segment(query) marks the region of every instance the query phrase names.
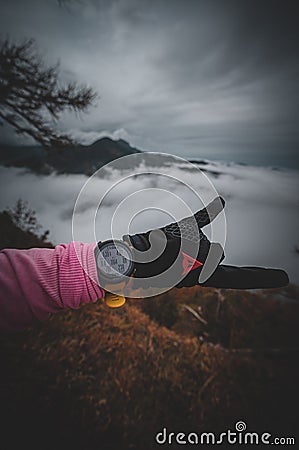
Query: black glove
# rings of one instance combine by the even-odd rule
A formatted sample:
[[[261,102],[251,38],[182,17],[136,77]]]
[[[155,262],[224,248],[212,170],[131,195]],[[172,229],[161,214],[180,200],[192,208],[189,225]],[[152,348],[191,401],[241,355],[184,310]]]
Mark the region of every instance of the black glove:
[[[283,270],[252,267],[238,267],[223,265],[219,265],[224,258],[223,248],[219,244],[210,242],[201,229],[212,221],[222,210],[225,204],[224,200],[218,196],[207,207],[199,211],[195,215],[185,218],[178,222],[172,223],[162,228],[139,234],[122,236],[124,240],[130,244],[133,248],[136,269],[134,274],[135,280],[134,287],[189,287],[199,285],[209,287],[245,289],[282,287],[288,284],[288,276]]]

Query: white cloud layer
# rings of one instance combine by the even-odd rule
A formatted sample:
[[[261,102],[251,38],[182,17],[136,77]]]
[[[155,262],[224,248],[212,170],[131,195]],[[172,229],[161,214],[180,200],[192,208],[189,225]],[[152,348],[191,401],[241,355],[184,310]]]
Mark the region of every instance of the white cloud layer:
[[[210,162],[202,167],[214,173],[208,175],[218,192],[226,201],[227,239],[225,250],[227,263],[241,265],[257,265],[283,268],[287,270],[293,282],[299,283],[298,256],[294,250],[299,245],[298,232],[299,219],[298,208],[298,171],[293,171]],[[136,191],[144,189],[155,189],[155,191],[144,191],[121,209],[121,219],[114,222],[116,234],[120,236],[127,231],[127,227],[136,212],[145,207],[159,208],[167,213],[156,210],[137,215],[133,219],[130,228],[130,232],[139,232],[171,222],[170,215],[180,218],[187,214],[185,209],[176,201],[175,196],[185,201],[194,213],[201,206],[195,196],[187,189],[179,183],[166,177],[138,176],[134,175],[125,184],[121,184],[106,197],[96,221],[96,240],[110,238],[110,227],[113,214],[121,201]],[[11,207],[19,197],[29,202],[30,207],[36,210],[38,218],[45,229],[49,228],[51,232],[50,237],[55,244],[72,241],[71,220],[76,199],[87,178],[83,175],[62,175],[38,176],[20,169],[0,167],[1,189],[0,208]],[[129,173],[114,170],[106,173],[106,177],[97,178],[94,185],[95,189],[89,192],[80,208],[76,224],[76,235],[83,241],[94,240],[89,228],[96,214],[96,206],[110,184]],[[187,170],[185,164],[175,167],[163,168],[165,172],[183,179],[204,194],[206,201],[211,195],[210,190],[205,194],[203,179],[199,177],[197,171]]]

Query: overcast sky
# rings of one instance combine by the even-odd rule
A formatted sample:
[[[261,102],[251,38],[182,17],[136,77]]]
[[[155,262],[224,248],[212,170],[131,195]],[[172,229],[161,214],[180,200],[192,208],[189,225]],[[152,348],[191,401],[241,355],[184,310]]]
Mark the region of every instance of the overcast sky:
[[[61,78],[66,81],[75,80],[94,86],[100,97],[96,106],[80,119],[74,115],[64,115],[60,126],[86,144],[104,135],[126,139],[133,145],[145,150],[159,150],[190,157],[209,154],[224,159],[230,154],[233,159],[246,160],[246,155],[280,156],[291,161],[295,157],[299,141],[299,101],[298,14],[297,1],[279,0],[217,0],[178,1],[172,0],[74,0],[61,7],[56,0],[0,0],[1,13],[0,24],[3,37],[7,34],[13,38],[35,37],[46,62],[61,61]],[[2,129],[2,141],[10,132]]]

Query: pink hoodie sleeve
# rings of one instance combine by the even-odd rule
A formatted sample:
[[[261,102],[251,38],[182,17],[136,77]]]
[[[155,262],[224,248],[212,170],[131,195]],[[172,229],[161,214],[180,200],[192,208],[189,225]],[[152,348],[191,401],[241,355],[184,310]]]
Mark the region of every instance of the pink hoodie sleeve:
[[[94,255],[94,249],[97,243],[87,244],[72,241],[69,245],[63,244],[57,246],[53,249],[37,248],[27,250],[5,249],[0,252],[0,332],[11,332],[20,330],[30,325],[36,320],[46,320],[51,314],[65,309],[76,308],[82,303],[96,302],[100,298],[104,296],[104,291],[98,284],[96,265]]]

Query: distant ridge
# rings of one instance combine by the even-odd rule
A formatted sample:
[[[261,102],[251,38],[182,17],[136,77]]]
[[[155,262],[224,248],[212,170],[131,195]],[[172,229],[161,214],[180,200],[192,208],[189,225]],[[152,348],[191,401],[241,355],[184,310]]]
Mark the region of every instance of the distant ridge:
[[[0,144],[0,164],[5,166],[24,167],[38,173],[48,174],[52,172],[63,173],[83,173],[89,175],[102,166],[120,157],[142,152],[136,148],[131,147],[129,143],[122,139],[114,140],[108,137],[104,137],[89,145],[77,145],[64,148],[51,148],[46,150],[38,146],[11,146]]]
[[[63,148],[52,148],[46,149],[40,146],[11,146],[0,143],[0,165],[8,167],[22,167],[30,170],[35,173],[47,175],[52,173],[65,174],[84,174],[89,176],[93,174],[100,168],[110,162],[125,156],[136,154],[143,154],[144,152],[132,146],[126,141],[122,139],[114,140],[108,137],[104,137],[88,145],[84,145],[80,144]],[[162,162],[158,152],[152,152],[147,154],[146,163],[153,167],[161,167],[161,164],[168,164],[166,155],[165,154]],[[189,162],[200,167],[203,172],[208,172],[211,176],[218,177],[220,173],[204,167],[210,162],[202,159],[196,160],[191,158]],[[121,161],[114,166],[120,169],[134,169],[134,164],[139,165],[140,159],[137,161],[130,159],[130,161]],[[173,158],[169,153],[169,164],[173,164]]]

